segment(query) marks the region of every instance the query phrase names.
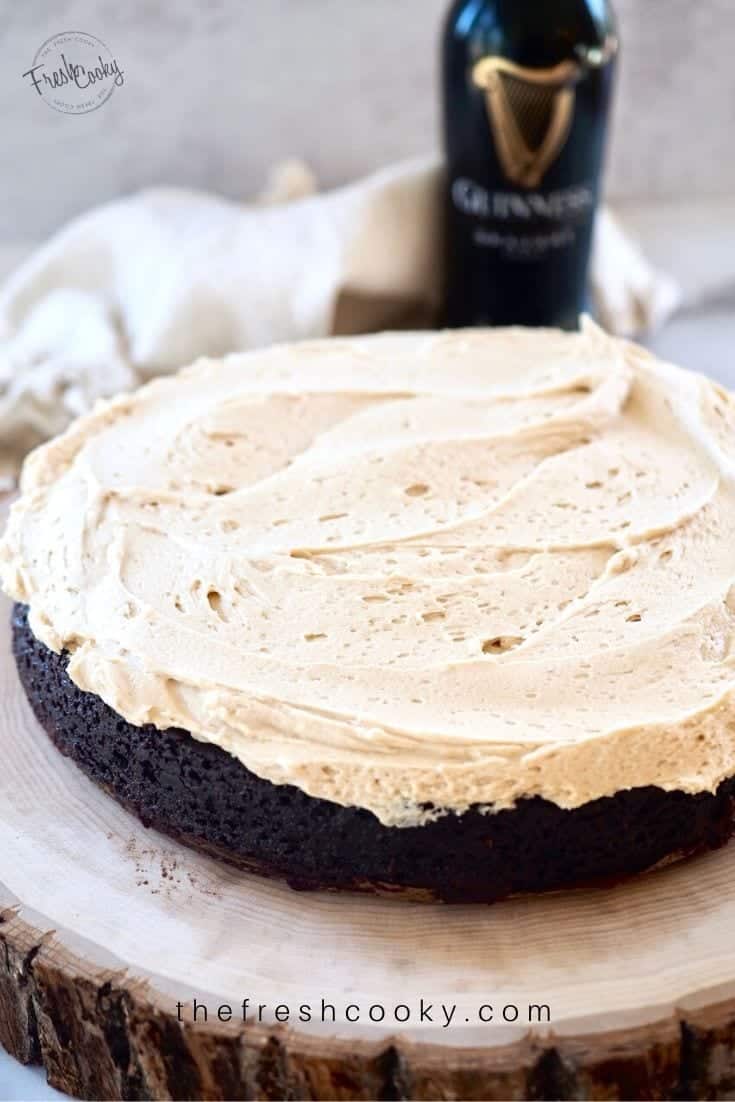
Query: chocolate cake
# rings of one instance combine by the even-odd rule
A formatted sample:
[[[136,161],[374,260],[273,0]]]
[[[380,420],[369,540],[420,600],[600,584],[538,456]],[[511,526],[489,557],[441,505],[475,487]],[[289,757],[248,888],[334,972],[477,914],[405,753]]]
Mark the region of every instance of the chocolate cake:
[[[102,407],[30,457],[0,552],[0,579],[15,600],[14,647],[20,677],[36,715],[59,749],[147,824],[253,872],[285,878],[293,887],[380,891],[453,901],[477,901],[619,879],[724,843],[732,832],[735,765],[733,566],[735,406],[730,395],[703,378],[672,367],[587,325],[581,334],[512,330],[397,335],[306,343],[200,364]]]
[[[278,786],[259,778],[220,747],[195,740],[186,731],[129,725],[96,695],[80,691],[66,674],[66,656],[54,654],[36,639],[28,626],[26,609],[17,605],[13,619],[14,651],[20,677],[35,714],[59,749],[148,825],[247,870],[286,879],[293,888],[368,891],[461,902],[490,902],[519,892],[534,892],[619,879],[724,843],[732,831],[735,778],[722,782],[715,794],[666,792],[651,786],[624,791],[567,811],[540,797],[520,799],[514,808],[488,815],[476,806],[460,815],[449,814],[418,827],[387,828],[369,811],[308,796],[292,785]]]

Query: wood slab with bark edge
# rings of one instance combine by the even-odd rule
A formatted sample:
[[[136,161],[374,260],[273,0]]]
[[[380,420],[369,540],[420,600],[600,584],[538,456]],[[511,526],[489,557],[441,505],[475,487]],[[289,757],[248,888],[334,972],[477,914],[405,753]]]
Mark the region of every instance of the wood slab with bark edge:
[[[43,1063],[51,1084],[74,1095],[104,1099],[351,1098],[373,1099],[722,1098],[735,1096],[735,846],[616,887],[509,901],[490,907],[447,907],[374,898],[296,893],[279,884],[252,878],[147,830],[57,753],[30,713],[10,658],[9,601],[0,603],[0,1044],[23,1062]],[[336,1025],[219,1024],[211,1018],[222,1003],[313,1004],[417,1004],[421,996],[433,1003],[458,1003],[454,1026]],[[550,1026],[477,1024],[477,1007],[549,1003]],[[197,997],[211,1008],[208,1024],[178,1023],[175,1004]]]

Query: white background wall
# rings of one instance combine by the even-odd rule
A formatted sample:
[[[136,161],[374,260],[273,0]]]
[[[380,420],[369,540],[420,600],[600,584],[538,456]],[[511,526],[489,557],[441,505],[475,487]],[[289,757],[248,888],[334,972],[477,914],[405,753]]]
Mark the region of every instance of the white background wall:
[[[236,197],[256,191],[273,161],[297,153],[311,162],[325,184],[341,181],[391,160],[426,150],[437,143],[437,45],[440,22],[449,0],[0,0],[0,241],[39,236],[89,205],[147,184],[172,183],[211,188]],[[735,195],[735,0],[617,0],[623,41],[623,63],[609,176],[609,188],[615,196]],[[83,30],[102,38],[125,70],[125,83],[100,110],[72,117],[52,111],[22,78],[42,40],[61,30]]]

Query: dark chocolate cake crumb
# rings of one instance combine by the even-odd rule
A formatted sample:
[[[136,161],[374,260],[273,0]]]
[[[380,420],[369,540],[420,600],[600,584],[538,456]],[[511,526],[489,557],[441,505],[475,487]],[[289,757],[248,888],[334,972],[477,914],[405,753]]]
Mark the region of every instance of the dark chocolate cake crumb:
[[[453,902],[492,902],[517,893],[546,891],[623,879],[676,859],[723,845],[733,833],[735,777],[722,782],[715,793],[689,794],[648,786],[622,791],[567,811],[540,797],[520,799],[514,808],[488,814],[475,807],[460,815],[451,813],[418,827],[395,828],[383,825],[371,812],[311,797],[292,785],[276,785],[255,775],[229,753],[181,730],[131,726],[99,698],[76,687],[66,673],[67,657],[54,654],[35,638],[28,625],[26,608],[16,605],[13,617],[14,654],[21,680],[35,715],[59,749],[146,825],[251,872],[285,879],[293,888],[368,891]]]

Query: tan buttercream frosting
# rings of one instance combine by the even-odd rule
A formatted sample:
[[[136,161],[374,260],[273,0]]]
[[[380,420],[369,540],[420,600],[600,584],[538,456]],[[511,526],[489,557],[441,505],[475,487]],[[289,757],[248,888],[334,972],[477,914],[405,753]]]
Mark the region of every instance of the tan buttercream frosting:
[[[567,808],[637,785],[706,792],[735,772],[735,483],[735,402],[730,394],[702,377],[671,367],[587,324],[580,334],[515,329],[395,335],[304,343],[199,364],[100,408],[31,456],[0,552],[0,577],[9,595],[30,605],[31,630],[53,651],[70,651],[69,676],[135,725],[178,726],[231,752],[257,775],[333,801],[371,809],[385,824],[421,823],[434,809],[498,808],[535,793]]]

